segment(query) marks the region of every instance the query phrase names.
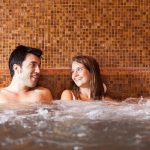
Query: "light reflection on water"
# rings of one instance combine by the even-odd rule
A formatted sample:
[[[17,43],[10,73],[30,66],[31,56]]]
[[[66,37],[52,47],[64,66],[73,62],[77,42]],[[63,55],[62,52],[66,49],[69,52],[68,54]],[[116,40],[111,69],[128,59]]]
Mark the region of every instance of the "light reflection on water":
[[[137,150],[141,149],[144,150],[149,150],[150,144],[150,101],[144,102],[146,103],[136,104],[119,103],[111,102],[104,102],[98,101],[92,102],[70,101],[72,102],[59,101],[55,101],[52,105],[36,104],[28,106],[15,106],[12,110],[12,106],[6,108],[0,107],[0,149],[9,149],[13,150],[22,149],[34,150],[39,149],[60,150],[97,150],[101,149],[110,150],[115,150],[119,149],[124,150],[128,149]]]

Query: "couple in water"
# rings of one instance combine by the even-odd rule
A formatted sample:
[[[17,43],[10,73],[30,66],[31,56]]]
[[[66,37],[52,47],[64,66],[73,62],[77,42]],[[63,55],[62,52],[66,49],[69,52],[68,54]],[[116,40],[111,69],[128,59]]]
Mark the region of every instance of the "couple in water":
[[[27,46],[19,45],[11,54],[9,60],[9,68],[12,79],[11,82],[8,87],[2,88],[0,91],[0,104],[17,103],[26,103],[43,102],[50,103],[53,99],[52,95],[49,89],[43,87],[37,86],[37,84],[39,80],[42,51],[40,49],[28,47]],[[63,91],[61,96],[61,100],[81,100],[85,101],[98,100],[110,100],[110,98],[105,96],[106,92],[106,85],[103,83],[101,78],[99,66],[97,62],[93,57],[87,56],[76,56],[72,58],[71,69],[73,83],[73,87],[72,90],[67,90]]]

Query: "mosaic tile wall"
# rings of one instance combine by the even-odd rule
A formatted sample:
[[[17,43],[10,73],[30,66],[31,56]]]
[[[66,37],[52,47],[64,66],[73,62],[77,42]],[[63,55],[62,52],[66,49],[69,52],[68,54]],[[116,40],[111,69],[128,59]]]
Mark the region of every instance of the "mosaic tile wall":
[[[7,64],[10,53],[18,44],[23,44],[43,49],[44,54],[42,62],[42,69],[46,72],[50,72],[47,74],[43,73],[41,84],[48,87],[56,82],[56,89],[60,88],[60,91],[52,91],[57,99],[62,89],[67,88],[63,84],[69,81],[69,71],[67,75],[58,70],[68,68],[71,57],[77,54],[93,55],[98,61],[102,69],[102,73],[104,80],[108,87],[108,93],[113,96],[124,97],[144,95],[148,95],[150,91],[149,85],[150,81],[150,17],[150,0],[43,0],[33,0],[35,1],[27,0],[1,0],[0,5],[0,83],[0,87],[6,86],[9,80],[7,68],[8,70]],[[50,84],[47,84],[46,80],[50,81]],[[54,74],[57,69],[57,75]]]

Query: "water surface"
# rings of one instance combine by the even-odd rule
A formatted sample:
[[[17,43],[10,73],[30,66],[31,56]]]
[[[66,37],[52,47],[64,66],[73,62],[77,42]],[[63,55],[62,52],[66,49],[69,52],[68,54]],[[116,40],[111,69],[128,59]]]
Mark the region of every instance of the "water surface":
[[[109,102],[96,101],[92,102],[70,101],[72,102],[60,101],[59,100],[50,105],[37,104],[26,106],[18,106],[13,107],[9,106],[4,108],[1,105],[0,110],[0,149],[23,150],[36,150],[40,148],[42,150],[99,150],[101,149],[104,150],[145,150],[150,150],[150,100],[146,100],[144,103],[136,104]]]

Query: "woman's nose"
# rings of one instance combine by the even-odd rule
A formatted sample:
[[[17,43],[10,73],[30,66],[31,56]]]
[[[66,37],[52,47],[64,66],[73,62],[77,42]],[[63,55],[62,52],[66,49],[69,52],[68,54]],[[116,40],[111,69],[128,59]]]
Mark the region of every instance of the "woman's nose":
[[[74,77],[78,76],[78,71],[74,71],[72,75]]]

